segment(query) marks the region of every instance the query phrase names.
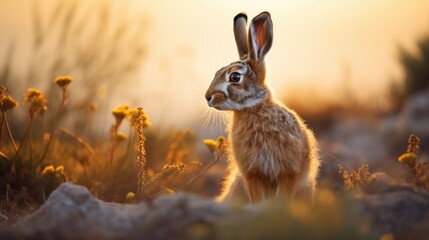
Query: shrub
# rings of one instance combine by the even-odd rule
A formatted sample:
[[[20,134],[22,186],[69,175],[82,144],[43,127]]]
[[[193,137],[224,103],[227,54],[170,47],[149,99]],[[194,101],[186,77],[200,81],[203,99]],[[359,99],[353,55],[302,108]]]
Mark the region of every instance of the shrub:
[[[425,36],[417,41],[416,45],[417,49],[417,53],[413,53],[402,48],[400,48],[399,53],[399,62],[404,73],[404,77],[401,81],[397,82],[391,84],[390,89],[390,97],[393,108],[398,109],[403,105],[405,100],[418,93],[428,88],[429,84],[429,36]]]

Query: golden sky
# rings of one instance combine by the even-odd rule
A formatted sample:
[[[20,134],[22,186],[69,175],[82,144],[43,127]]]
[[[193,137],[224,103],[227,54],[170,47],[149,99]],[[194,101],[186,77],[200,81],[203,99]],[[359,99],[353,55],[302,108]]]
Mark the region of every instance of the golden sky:
[[[397,60],[398,46],[404,46],[412,51],[416,39],[429,31],[429,1],[425,0],[350,0],[338,1],[294,0],[284,1],[266,0],[262,1],[250,0],[158,0],[154,1],[128,0],[119,2],[133,6],[134,13],[148,15],[150,22],[148,37],[149,50],[139,81],[139,88],[131,88],[135,95],[130,101],[136,100],[144,104],[158,98],[157,104],[147,104],[147,110],[155,121],[176,116],[174,109],[180,108],[185,112],[179,122],[187,122],[195,119],[197,105],[204,105],[204,92],[218,68],[238,59],[232,31],[232,18],[239,12],[247,12],[250,18],[262,11],[270,11],[274,25],[274,38],[273,47],[267,57],[269,82],[278,95],[290,91],[296,86],[310,85],[313,91],[330,94],[339,90],[346,75],[350,83],[350,88],[366,97],[376,95],[385,88],[388,81],[401,75]],[[4,45],[7,39],[14,38],[21,39],[28,35],[21,32],[30,26],[28,0],[0,0],[0,44]],[[41,0],[45,4],[49,4],[48,0]],[[158,113],[161,107],[163,114]]]

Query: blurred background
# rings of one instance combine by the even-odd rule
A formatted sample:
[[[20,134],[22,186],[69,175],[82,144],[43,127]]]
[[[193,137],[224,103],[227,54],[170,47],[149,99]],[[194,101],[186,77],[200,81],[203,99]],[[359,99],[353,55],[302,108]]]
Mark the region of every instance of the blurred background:
[[[152,122],[147,134],[147,146],[148,158],[160,162],[168,156],[168,143],[189,140],[190,159],[196,158],[206,162],[209,155],[201,140],[225,134],[225,115],[208,108],[204,98],[205,91],[218,68],[238,59],[232,29],[232,19],[238,12],[245,12],[252,18],[262,11],[270,11],[274,25],[274,44],[267,58],[269,83],[278,98],[298,112],[314,130],[321,145],[321,155],[324,162],[322,177],[338,180],[337,167],[338,162],[348,167],[366,162],[372,163],[376,169],[387,165],[396,170],[396,156],[405,150],[407,136],[414,132],[423,138],[423,152],[428,151],[429,127],[427,121],[429,117],[428,85],[429,81],[429,1],[417,0],[410,2],[400,0],[300,1],[252,1],[166,0],[152,1],[130,0],[64,0],[0,0],[0,83],[8,88],[11,95],[19,100],[27,87],[36,87],[46,92],[50,109],[60,104],[54,101],[60,94],[52,82],[57,75],[72,75],[75,80],[70,87],[69,105],[61,123],[95,144],[99,138],[108,138],[108,128],[115,120],[109,115],[112,108],[125,103],[135,106],[142,106]],[[18,135],[23,133],[22,125],[27,121],[19,111],[13,118],[13,126]],[[219,174],[224,174],[225,165],[215,170]],[[95,115],[90,122],[87,118],[89,114]],[[214,188],[208,195],[216,194]]]
[[[274,22],[274,45],[268,57],[268,79],[277,96],[296,102],[306,103],[310,106],[319,105],[321,98],[325,101],[340,101],[351,98],[360,102],[370,102],[372,106],[383,110],[389,107],[388,95],[391,81],[399,81],[405,75],[398,58],[401,48],[418,55],[416,40],[427,34],[429,26],[429,1],[419,0],[410,3],[399,0],[365,1],[266,1],[262,2],[250,1],[178,1],[168,0],[155,1],[112,0],[87,2],[74,0],[57,6],[61,1],[0,0],[1,60],[3,65],[9,50],[13,48],[14,70],[23,75],[35,59],[34,43],[37,34],[49,35],[38,58],[43,60],[44,69],[55,58],[62,58],[54,55],[71,54],[76,50],[94,51],[92,58],[100,58],[114,47],[116,52],[97,65],[98,71],[108,71],[107,64],[113,66],[135,59],[133,69],[125,71],[127,76],[133,74],[130,79],[109,77],[105,80],[96,80],[103,83],[106,93],[113,97],[110,101],[111,106],[125,102],[143,105],[152,119],[162,127],[182,128],[193,123],[198,116],[196,109],[205,104],[203,94],[217,69],[238,58],[232,32],[232,18],[239,12],[247,12],[250,18],[262,11],[270,11]],[[90,77],[80,69],[70,67],[64,62],[59,64],[63,74],[73,74],[80,83]],[[34,82],[40,86],[52,78],[47,71]],[[52,38],[69,31],[64,42],[54,42]],[[121,90],[107,85],[121,85]],[[59,30],[61,24],[67,24],[63,30]],[[23,76],[21,82],[31,77]],[[123,40],[123,44],[115,42]]]

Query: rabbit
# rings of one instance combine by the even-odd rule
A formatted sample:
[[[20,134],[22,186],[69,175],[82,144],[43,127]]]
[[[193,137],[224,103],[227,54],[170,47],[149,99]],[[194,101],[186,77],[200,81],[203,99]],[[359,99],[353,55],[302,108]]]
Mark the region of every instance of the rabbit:
[[[222,201],[230,201],[234,199],[252,203],[256,203],[275,196],[286,196],[311,201],[314,195],[319,167],[318,146],[314,135],[297,113],[282,104],[274,98],[265,80],[266,71],[265,62],[265,57],[272,45],[273,39],[273,26],[270,14],[267,12],[263,12],[252,19],[248,33],[246,29],[247,21],[247,14],[241,13],[235,16],[233,26],[235,39],[240,60],[223,67],[217,71],[205,95],[209,106],[222,111],[233,111],[232,120],[229,125],[228,132],[228,138],[231,145],[230,164],[230,174],[224,183],[224,188],[217,200]]]

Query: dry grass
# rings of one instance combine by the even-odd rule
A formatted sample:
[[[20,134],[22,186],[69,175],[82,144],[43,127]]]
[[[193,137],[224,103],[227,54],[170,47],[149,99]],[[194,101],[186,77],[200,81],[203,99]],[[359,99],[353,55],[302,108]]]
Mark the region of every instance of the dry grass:
[[[100,138],[94,146],[84,138],[82,133],[74,132],[61,126],[60,122],[54,121],[52,125],[48,126],[39,125],[36,119],[46,117],[45,112],[56,111],[56,119],[60,119],[64,111],[68,108],[67,99],[74,97],[68,93],[68,86],[75,83],[71,77],[59,77],[54,80],[62,93],[61,103],[57,109],[48,109],[45,104],[49,101],[42,91],[31,88],[26,91],[22,107],[18,107],[18,101],[8,94],[6,88],[1,87],[0,103],[2,116],[0,120],[0,171],[1,204],[4,210],[16,208],[9,206],[29,206],[42,203],[53,190],[64,181],[71,181],[88,187],[94,195],[104,200],[117,202],[134,201],[154,197],[164,192],[172,193],[177,189],[181,189],[189,186],[219,160],[222,152],[224,139],[220,138],[216,141],[206,141],[215,159],[212,163],[203,168],[203,164],[196,159],[191,146],[195,144],[196,139],[191,132],[177,133],[169,140],[163,140],[152,145],[149,157],[158,156],[155,160],[148,160],[145,147],[146,143],[145,131],[151,124],[148,117],[141,107],[132,108],[127,105],[120,106],[112,110],[113,123],[108,132],[109,138],[104,140]],[[22,138],[16,137],[8,122],[8,118],[20,111],[26,112],[27,124],[25,133]],[[130,130],[128,135],[119,131],[125,124]],[[46,132],[40,137],[35,137],[33,133],[36,127],[37,131]]]
[[[418,189],[429,190],[429,166],[427,162],[418,160],[418,156],[420,148],[420,138],[413,134],[409,135],[407,151],[398,157],[398,161],[408,167],[409,171],[409,176],[405,179],[394,179],[383,172],[372,173],[369,168],[369,164],[365,164],[354,170],[348,171],[344,169],[342,165],[339,165],[339,172],[342,176],[344,184],[345,190],[356,190],[362,192],[372,192],[377,191],[377,189],[382,184],[388,184],[394,182],[401,184],[402,183],[411,185]]]

